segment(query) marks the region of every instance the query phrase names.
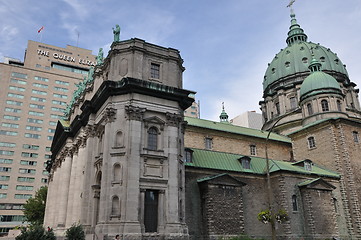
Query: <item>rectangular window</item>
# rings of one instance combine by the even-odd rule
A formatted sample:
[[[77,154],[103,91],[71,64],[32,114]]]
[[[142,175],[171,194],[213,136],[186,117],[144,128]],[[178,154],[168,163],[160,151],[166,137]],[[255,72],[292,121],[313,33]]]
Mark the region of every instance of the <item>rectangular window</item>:
[[[31,100],[41,102],[46,102],[46,99],[44,98],[35,97],[31,96]]]
[[[208,149],[212,149],[212,138],[210,138],[206,137],[205,140],[205,148]]]
[[[47,89],[48,87],[48,85],[39,83],[34,83],[32,84],[35,88],[36,87]]]
[[[160,79],[160,64],[152,63],[151,64],[151,78],[156,79]]]
[[[24,95],[20,94],[8,93],[7,97],[8,96],[9,97],[21,99],[24,99]]]
[[[19,128],[19,124],[7,123],[2,123],[1,126],[4,127],[11,128],[15,128],[15,129]]]
[[[32,191],[34,187],[32,186],[21,185],[17,185],[16,188],[16,190],[27,191]]]
[[[0,164],[12,164],[13,163],[13,159],[10,159],[0,158]]]
[[[144,222],[145,232],[157,232],[158,230],[158,191],[154,190],[146,190],[145,194],[144,205]]]
[[[61,85],[69,86],[69,82],[59,80],[55,80],[55,83]]]
[[[55,133],[55,129],[48,128],[48,132],[51,133]]]
[[[61,115],[51,114],[50,117],[54,119],[61,119],[64,117]]]
[[[67,95],[60,94],[54,93],[53,92],[53,96],[57,98],[67,99],[68,98]]]
[[[38,116],[44,116],[44,113],[43,112],[29,111],[28,113],[29,115]]]
[[[0,130],[0,135],[15,136],[19,135],[18,134],[18,132],[12,131],[10,131]]]
[[[314,137],[310,137],[307,139],[309,148],[312,149],[316,147],[315,142],[315,141]]]
[[[25,88],[21,87],[13,86],[9,86],[9,89],[12,90],[16,91],[25,92]]]
[[[14,198],[17,199],[28,199],[32,197],[32,194],[15,194]]]
[[[16,121],[20,120],[20,117],[16,116],[6,115],[5,114],[3,118],[7,120],[12,120]]]
[[[36,134],[26,133],[23,135],[27,138],[40,139],[41,135],[40,134]]]
[[[51,148],[52,147],[46,147],[45,150],[46,152],[50,152]]]
[[[36,153],[22,152],[21,155],[23,157],[37,158],[38,156],[38,154]]]
[[[56,126],[57,124],[57,122],[51,121],[49,121],[49,125],[52,126]]]
[[[44,175],[48,175],[50,173],[48,171],[44,170],[43,170],[42,174]]]
[[[53,136],[47,136],[47,139],[51,141],[53,140]]]
[[[57,69],[71,72],[78,73],[85,75],[89,74],[88,73],[88,70],[75,67],[67,66],[61,64],[53,63],[52,62],[52,67],[55,69]]]
[[[42,178],[41,181],[43,183],[47,183],[48,181],[48,179],[44,178]]]
[[[0,220],[1,218],[2,222],[21,222],[25,221],[25,217],[22,215],[0,215]]]
[[[47,92],[45,91],[43,91],[32,89],[32,93],[40,95],[47,95]]]
[[[10,180],[10,176],[0,176],[0,181],[9,181]]]
[[[27,125],[26,128],[26,130],[38,131],[42,131],[42,127],[38,127],[32,126]]]
[[[0,189],[3,189],[1,190],[6,189],[4,190],[8,189],[8,185],[6,184],[0,184]]]
[[[65,109],[56,107],[51,107],[51,110],[54,111],[60,112],[64,112]]]
[[[21,84],[22,85],[26,85],[27,83],[27,82],[23,80],[15,79],[11,78],[10,82],[13,83]]]
[[[14,77],[23,79],[27,79],[27,74],[20,73],[14,72],[13,71],[11,76]]]
[[[4,199],[7,198],[7,193],[0,193],[0,199]],[[3,222],[3,219],[0,220]]]
[[[251,155],[255,156],[257,153],[256,145],[250,145],[250,155]]]
[[[0,172],[11,172],[11,168],[9,167],[0,167]]]
[[[357,131],[353,131],[352,133],[354,142],[357,143],[359,143],[359,135]]]
[[[30,103],[32,104],[29,104],[30,109],[31,108],[40,109],[45,109],[45,106],[44,105],[34,104]]]
[[[33,145],[27,144],[23,144],[23,149],[27,149],[38,150],[39,149],[39,145]]]
[[[19,182],[34,182],[35,178],[31,177],[18,177],[17,180]]]
[[[21,102],[12,100],[8,100],[7,99],[6,104],[11,105],[21,106],[24,104]]]
[[[37,161],[33,161],[21,160],[20,163],[22,165],[36,166],[37,165]]]
[[[67,103],[63,101],[53,100],[52,99],[52,103],[57,105],[66,106],[67,106]]]
[[[48,78],[38,77],[40,76],[35,76],[34,79],[39,81],[48,82],[49,82],[49,79]]]
[[[16,145],[16,143],[4,142],[0,142],[0,147],[5,147],[14,148]]]
[[[3,110],[5,110],[5,112],[20,113],[21,113],[21,109],[7,107]]]
[[[19,168],[19,173],[26,174],[35,174],[36,172],[36,170],[35,169],[31,169]]]
[[[29,118],[28,117],[27,122],[31,123],[42,124],[43,122],[43,120],[39,119]]]
[[[12,155],[14,155],[14,151],[2,150],[0,150],[0,155],[14,156]]]
[[[58,91],[67,92],[68,92],[68,89],[66,88],[58,87],[54,86],[54,90]]]

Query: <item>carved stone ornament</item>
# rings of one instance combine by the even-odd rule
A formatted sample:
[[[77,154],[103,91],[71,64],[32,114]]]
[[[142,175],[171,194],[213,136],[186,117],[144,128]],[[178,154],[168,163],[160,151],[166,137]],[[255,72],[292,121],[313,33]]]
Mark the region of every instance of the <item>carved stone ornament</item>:
[[[181,114],[171,113],[167,112],[166,114],[167,124],[171,126],[177,127],[179,123],[183,120],[183,118]]]
[[[116,109],[112,107],[107,107],[105,110],[104,114],[104,118],[103,116],[105,122],[113,122],[116,118]]]
[[[134,120],[141,121],[143,118],[144,114],[146,110],[145,108],[141,108],[137,106],[128,105],[124,107],[127,114],[128,119],[130,120]]]
[[[96,127],[93,125],[87,125],[84,130],[84,134],[86,137],[87,138],[92,138],[96,136]]]

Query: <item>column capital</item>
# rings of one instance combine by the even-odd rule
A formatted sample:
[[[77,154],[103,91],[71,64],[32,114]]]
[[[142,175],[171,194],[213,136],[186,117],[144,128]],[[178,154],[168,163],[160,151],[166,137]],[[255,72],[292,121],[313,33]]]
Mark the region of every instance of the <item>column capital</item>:
[[[108,123],[111,122],[115,121],[116,117],[116,115],[117,109],[116,109],[111,106],[110,106],[106,108],[104,112],[104,117],[103,115],[104,122]]]
[[[127,105],[126,104],[125,109],[126,113],[129,120],[134,120],[141,121],[143,118],[144,114],[146,110],[146,108],[140,108],[139,106]]]
[[[181,114],[167,112],[166,114],[167,124],[171,126],[177,127],[179,124],[179,123],[183,121],[183,118]]]

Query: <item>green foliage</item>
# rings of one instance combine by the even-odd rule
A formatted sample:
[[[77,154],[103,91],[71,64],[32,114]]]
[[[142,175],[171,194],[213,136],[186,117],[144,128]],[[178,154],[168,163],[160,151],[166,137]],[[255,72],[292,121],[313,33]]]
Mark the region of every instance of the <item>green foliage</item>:
[[[81,224],[73,224],[70,228],[66,230],[66,236],[67,240],[85,240],[85,234],[83,228]]]
[[[40,225],[32,225],[31,227],[27,228],[23,227],[21,230],[21,234],[14,239],[16,240],[56,240],[56,238],[53,231],[52,230],[48,231],[47,231]]]
[[[24,206],[24,214],[26,221],[31,223],[33,225],[42,225],[44,220],[46,201],[48,188],[46,186],[42,186],[36,193],[34,198],[31,198],[27,200],[25,205]]]
[[[283,209],[281,209],[276,213],[273,214],[268,208],[267,210],[263,210],[259,213],[258,214],[257,219],[265,224],[266,224],[275,220],[280,223],[282,223],[288,220],[289,219],[287,211]]]
[[[259,213],[258,214],[257,219],[265,224],[266,224],[272,221],[272,215],[270,211],[271,210],[266,209],[268,210],[263,210]]]

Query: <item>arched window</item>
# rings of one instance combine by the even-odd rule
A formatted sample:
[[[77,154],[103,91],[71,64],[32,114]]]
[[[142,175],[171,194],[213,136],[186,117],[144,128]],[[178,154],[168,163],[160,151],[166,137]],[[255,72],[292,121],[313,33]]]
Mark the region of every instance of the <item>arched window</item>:
[[[115,164],[113,168],[113,181],[120,181],[121,179],[121,168],[120,164]]]
[[[315,142],[315,141],[314,137],[310,137],[307,139],[309,148],[312,149],[316,147]]]
[[[120,216],[120,206],[119,197],[117,196],[113,196],[112,202],[111,215],[116,216]]]
[[[312,105],[313,104],[309,103],[307,105],[307,110],[309,115],[312,115],[313,114],[313,110]]]
[[[251,167],[251,158],[249,157],[241,157],[239,160],[242,166],[242,168],[246,169],[250,169]]]
[[[123,145],[123,133],[120,131],[119,130],[116,134],[115,138],[115,142],[114,146],[117,147],[122,147]]]
[[[157,150],[157,145],[158,141],[157,141],[158,136],[158,132],[157,128],[153,127],[151,127],[150,129],[149,127],[148,134],[148,149],[153,150]]]
[[[296,195],[292,195],[292,210],[294,211],[298,211],[297,196]]]
[[[188,163],[192,162],[193,152],[193,150],[189,149],[185,149],[185,162],[189,162]]]
[[[342,104],[340,100],[337,100],[337,107],[338,111],[342,111]]]
[[[323,112],[328,111],[329,111],[329,107],[328,102],[327,100],[322,100],[321,103],[321,107]]]

